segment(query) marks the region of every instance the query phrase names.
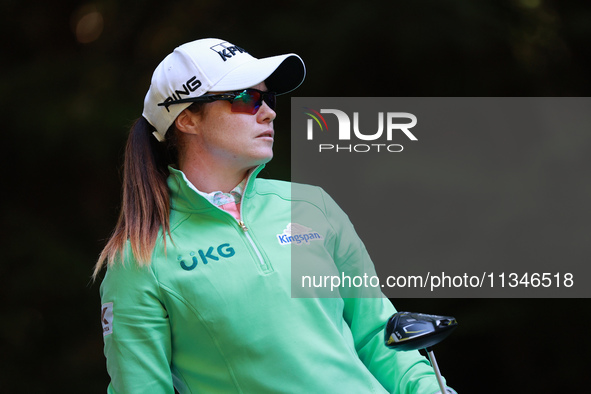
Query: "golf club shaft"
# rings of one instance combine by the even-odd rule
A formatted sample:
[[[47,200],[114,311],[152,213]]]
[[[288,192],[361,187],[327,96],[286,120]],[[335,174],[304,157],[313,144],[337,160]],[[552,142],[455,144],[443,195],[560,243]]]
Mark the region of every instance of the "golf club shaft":
[[[446,394],[447,393],[445,383],[444,385],[443,380],[439,369],[435,358],[433,350],[429,349],[430,350],[427,350],[430,361],[433,368],[435,372],[441,392],[442,394]]]

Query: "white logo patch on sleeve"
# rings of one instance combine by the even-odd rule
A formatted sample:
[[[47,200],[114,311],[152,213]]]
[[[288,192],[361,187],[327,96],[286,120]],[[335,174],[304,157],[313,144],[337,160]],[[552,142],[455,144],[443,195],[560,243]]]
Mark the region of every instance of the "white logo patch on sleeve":
[[[113,304],[112,302],[106,303],[102,305],[101,319],[102,323],[103,331],[103,336],[105,336],[113,333]]]

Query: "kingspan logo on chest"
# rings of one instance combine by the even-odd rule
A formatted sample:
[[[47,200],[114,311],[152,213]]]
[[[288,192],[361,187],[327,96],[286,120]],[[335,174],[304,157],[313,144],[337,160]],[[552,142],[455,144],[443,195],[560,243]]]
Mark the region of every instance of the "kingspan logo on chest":
[[[178,255],[177,259],[183,269],[189,271],[195,269],[198,265],[200,260],[205,266],[211,261],[220,261],[220,258],[229,258],[235,255],[235,249],[227,242],[216,247],[210,246],[207,250],[199,249],[197,252],[191,251],[187,260],[183,255]]]
[[[308,227],[295,223],[289,223],[285,229],[284,229],[282,234],[277,234],[277,238],[280,245],[286,245],[290,244],[303,245],[301,244],[309,245],[313,241],[323,240],[324,238],[322,235]]]

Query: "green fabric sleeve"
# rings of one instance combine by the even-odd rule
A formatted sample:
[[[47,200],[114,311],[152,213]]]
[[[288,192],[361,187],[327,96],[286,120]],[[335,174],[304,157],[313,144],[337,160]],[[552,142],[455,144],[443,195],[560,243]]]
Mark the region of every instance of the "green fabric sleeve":
[[[431,394],[440,391],[435,374],[427,359],[417,351],[402,352],[391,350],[384,345],[384,327],[389,317],[396,312],[391,302],[382,295],[380,288],[362,288],[343,289],[342,293],[345,304],[344,309],[344,319],[350,327],[354,340],[356,350],[360,359],[388,392],[404,394],[418,393]],[[338,237],[335,241],[334,259],[339,270],[350,276],[376,275],[375,268],[366,249],[347,216],[330,196],[323,191],[327,217]]]
[[[129,258],[125,265],[119,264],[109,267],[101,286],[101,299],[103,304],[112,303],[112,332],[104,336],[104,351],[107,361],[107,369],[111,379],[107,393],[174,393],[170,364],[171,356],[171,338],[168,314],[162,303],[158,283],[151,268],[139,266]]]

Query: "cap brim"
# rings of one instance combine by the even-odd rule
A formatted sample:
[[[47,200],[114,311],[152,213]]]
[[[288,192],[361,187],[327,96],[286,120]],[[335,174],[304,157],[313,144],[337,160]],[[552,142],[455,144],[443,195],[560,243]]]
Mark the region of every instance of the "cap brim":
[[[268,90],[276,92],[278,94],[284,94],[292,91],[302,84],[306,73],[305,66],[301,58],[295,54],[286,54],[260,59],[255,59],[240,66],[234,69],[227,74],[216,84],[211,87],[209,91],[218,92],[245,89],[256,85],[264,81],[266,82]]]

